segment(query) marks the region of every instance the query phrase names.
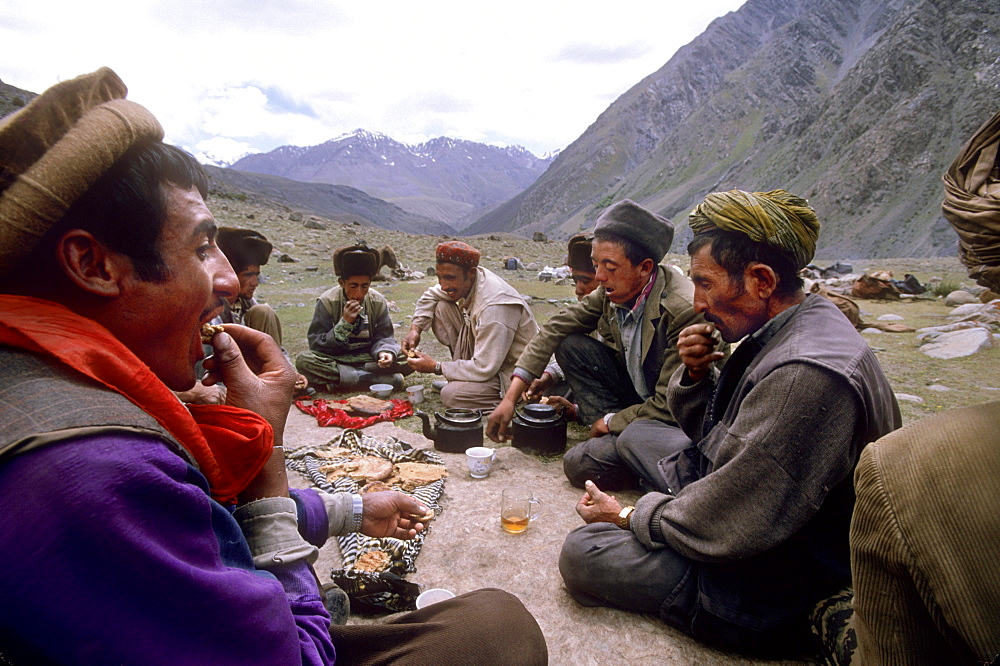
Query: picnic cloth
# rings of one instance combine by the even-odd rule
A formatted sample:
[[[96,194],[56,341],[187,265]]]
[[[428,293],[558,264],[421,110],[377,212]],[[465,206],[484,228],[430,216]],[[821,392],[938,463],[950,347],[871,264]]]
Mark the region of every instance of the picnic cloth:
[[[305,413],[315,417],[319,426],[328,427],[332,426],[350,429],[360,429],[382,421],[394,421],[413,414],[413,406],[409,401],[400,399],[389,399],[393,407],[379,414],[370,416],[351,416],[344,407],[348,404],[348,400],[334,400],[302,398],[294,400],[296,407]]]
[[[352,611],[356,613],[415,610],[415,598],[420,592],[419,585],[406,581],[403,576],[415,570],[415,559],[432,526],[427,526],[414,539],[406,541],[389,537],[374,538],[358,533],[336,537],[344,560],[343,567],[331,569],[331,579],[349,595]],[[417,449],[395,438],[376,438],[351,429],[323,445],[286,451],[286,467],[309,478],[315,487],[329,493],[344,492],[359,493],[361,484],[349,477],[340,477],[331,482],[319,468],[323,465],[350,459],[346,456],[331,458],[320,454],[340,446],[363,456],[380,456],[395,463],[410,462],[445,465],[442,456],[433,450]],[[395,489],[418,499],[436,513],[440,512],[438,501],[443,492],[445,479],[441,479],[407,492],[395,484]],[[363,553],[380,549],[390,555],[390,564],[385,570],[378,572],[355,571],[354,566]]]

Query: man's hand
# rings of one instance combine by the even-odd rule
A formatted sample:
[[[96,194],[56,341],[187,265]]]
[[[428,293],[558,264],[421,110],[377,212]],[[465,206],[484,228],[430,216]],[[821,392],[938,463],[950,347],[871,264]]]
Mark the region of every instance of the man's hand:
[[[541,376],[533,381],[525,392],[523,397],[527,400],[530,400],[540,398],[546,389],[553,384],[553,377],[547,372],[543,372]]]
[[[377,363],[380,368],[387,368],[391,366],[396,358],[395,354],[389,351],[382,351],[378,353]]]
[[[590,429],[590,437],[593,438],[599,437],[610,433],[610,429],[604,418],[602,417],[593,422]]]
[[[362,308],[361,302],[354,300],[350,300],[345,303],[341,316],[348,324],[354,324]]]
[[[721,351],[716,351],[717,340],[715,334],[716,329],[711,323],[691,325],[683,329],[678,338],[677,346],[680,359],[686,367],[688,376],[692,381],[697,382],[705,378],[710,371],[713,363],[725,357]]]
[[[422,352],[414,350],[415,356],[407,359],[407,364],[417,372],[426,373],[433,373],[435,370],[437,362],[434,358]]]
[[[576,422],[577,417],[577,410],[576,405],[571,402],[566,398],[561,396],[554,395],[542,400],[548,404],[558,408],[561,407],[564,411],[567,420]]]
[[[215,353],[204,361],[204,366],[208,373],[202,381],[208,387],[222,381],[227,389],[226,404],[247,409],[260,415],[270,422],[274,430],[276,446],[281,444],[284,426],[290,406],[297,374],[272,338],[266,334],[240,325],[226,324],[225,331],[214,336],[212,342]]]
[[[224,404],[226,400],[226,389],[224,385],[220,384],[212,386],[206,386],[199,381],[189,390],[175,393],[182,402],[192,404]]]
[[[434,515],[428,507],[412,497],[396,491],[380,491],[363,494],[363,515],[361,531],[365,535],[376,538],[389,537],[400,539],[413,539]]]
[[[618,501],[615,496],[603,493],[592,481],[588,480],[584,482],[586,491],[577,504],[576,511],[586,523],[607,522],[616,524],[619,515],[623,508]]]
[[[416,325],[412,325],[406,336],[401,340],[401,350],[407,354],[412,351],[415,351],[420,342],[422,330]]]
[[[521,377],[514,375],[504,397],[495,409],[489,415],[486,428],[486,434],[491,440],[498,443],[507,441],[509,432],[508,426],[513,417],[517,402],[518,396],[522,395],[527,384]]]
[[[309,385],[308,378],[301,374],[297,374],[294,386],[295,391],[303,391],[308,388]]]

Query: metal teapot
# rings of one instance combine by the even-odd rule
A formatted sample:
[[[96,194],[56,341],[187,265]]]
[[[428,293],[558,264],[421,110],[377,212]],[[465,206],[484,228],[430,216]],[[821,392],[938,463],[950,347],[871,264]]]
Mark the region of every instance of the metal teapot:
[[[558,454],[564,452],[567,440],[567,422],[563,411],[552,405],[537,403],[529,403],[516,409],[512,424],[512,445],[517,448],[528,448],[543,454]]]
[[[428,414],[419,410],[414,413],[421,419],[423,426],[423,435],[434,442],[434,448],[440,451],[455,453],[463,452],[468,448],[481,445],[483,441],[482,411],[478,409],[472,409],[453,408],[446,409],[444,413],[434,412],[436,425],[432,426]]]

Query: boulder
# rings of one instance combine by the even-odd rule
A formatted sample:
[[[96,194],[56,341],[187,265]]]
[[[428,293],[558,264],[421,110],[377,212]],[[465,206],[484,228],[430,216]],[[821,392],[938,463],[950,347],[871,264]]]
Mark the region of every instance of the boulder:
[[[310,229],[322,230],[326,230],[327,226],[316,218],[311,218],[304,223],[304,227]]]
[[[948,294],[945,299],[945,304],[952,307],[965,304],[978,303],[978,299],[973,295],[967,291],[963,290],[957,290]]]
[[[988,329],[978,327],[946,332],[939,334],[930,342],[921,346],[920,351],[933,358],[942,359],[950,359],[968,356],[993,346],[992,334]]]
[[[295,222],[300,222],[303,218],[303,214],[300,212],[294,212],[289,215],[289,220]]]
[[[877,318],[878,321],[903,321],[904,319],[903,317],[895,314],[888,313],[882,315]]]
[[[926,402],[924,399],[918,396],[910,394],[896,392],[894,394],[897,400],[900,401],[911,402],[919,404]]]

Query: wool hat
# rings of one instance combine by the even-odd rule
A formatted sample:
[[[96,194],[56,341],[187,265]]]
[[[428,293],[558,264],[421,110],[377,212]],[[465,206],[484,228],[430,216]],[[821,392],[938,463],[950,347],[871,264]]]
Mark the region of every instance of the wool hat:
[[[566,264],[573,270],[590,274],[595,273],[591,257],[593,234],[579,233],[570,238],[568,242]]]
[[[478,266],[481,254],[479,250],[467,244],[460,241],[448,241],[440,243],[437,247],[435,255],[437,263],[451,263],[466,268],[474,267]]]
[[[272,249],[272,245],[264,235],[254,230],[228,227],[220,227],[217,236],[217,245],[227,257],[234,269],[241,271],[251,265],[264,265],[268,263]]]
[[[600,232],[605,232],[643,249],[654,262],[659,263],[669,250],[672,243],[674,231],[673,225],[667,218],[654,214],[633,201],[626,199],[614,204],[606,209],[597,219],[594,230],[595,236]]]
[[[695,236],[713,228],[742,233],[755,242],[761,242],[789,252],[795,257],[799,270],[808,265],[814,256],[820,227],[819,220],[807,200],[780,189],[767,192],[731,191],[710,193],[689,215],[689,224]]]
[[[372,277],[380,270],[380,254],[378,250],[370,248],[363,243],[339,248],[333,252],[334,272],[338,277],[343,278],[360,275]]]
[[[108,67],[95,72],[56,84],[18,111],[0,120],[0,274],[6,273],[32,251],[47,231],[57,223],[74,203],[135,144],[147,140],[162,141],[163,130],[156,118],[141,105],[125,100],[127,89],[121,79]]]

